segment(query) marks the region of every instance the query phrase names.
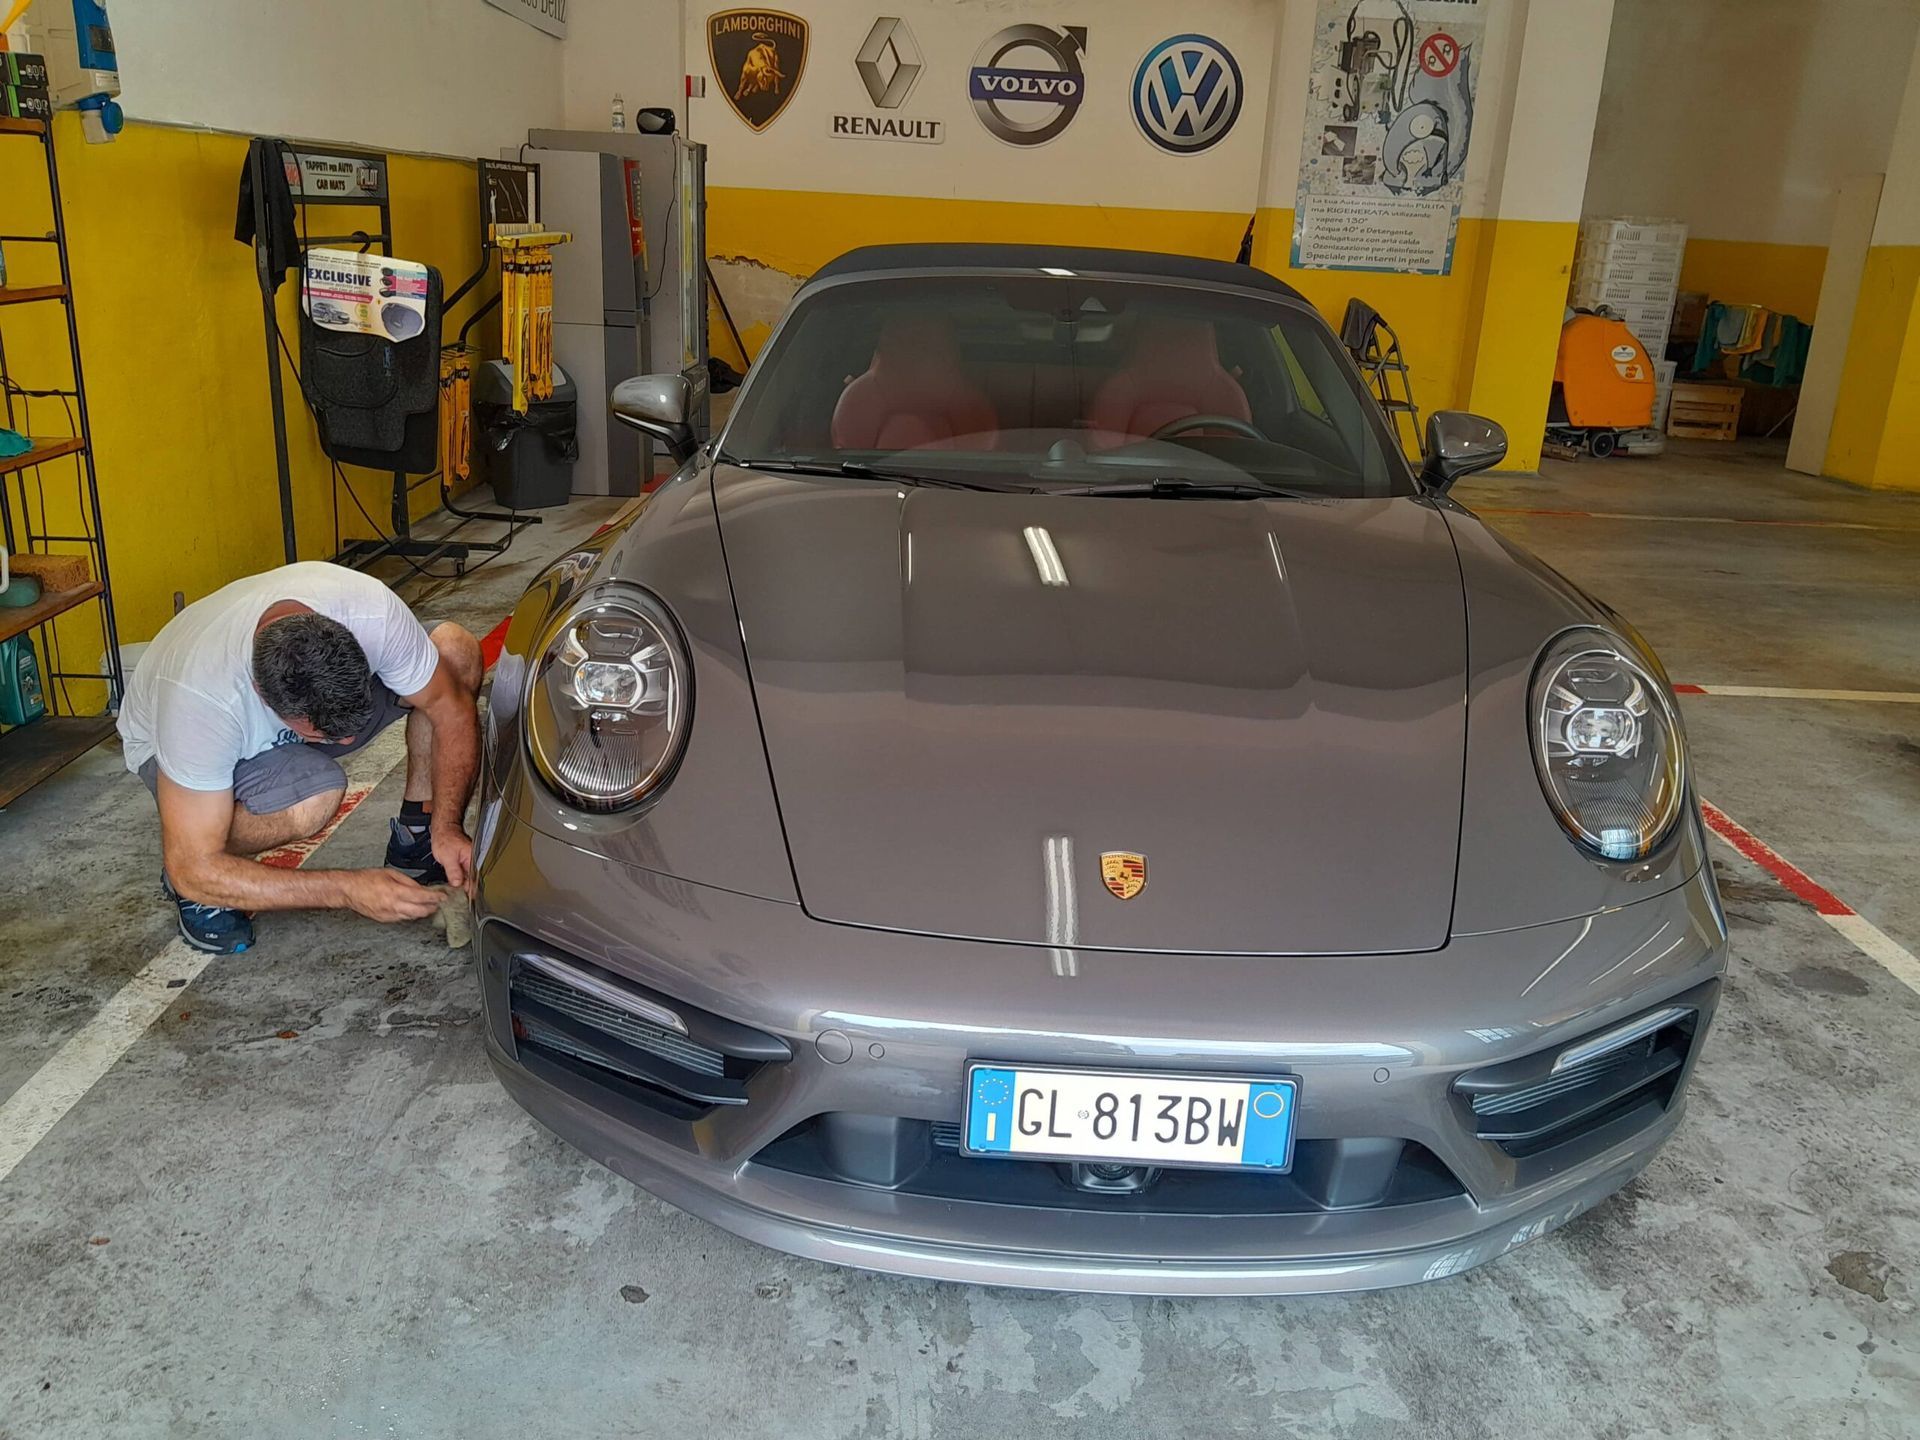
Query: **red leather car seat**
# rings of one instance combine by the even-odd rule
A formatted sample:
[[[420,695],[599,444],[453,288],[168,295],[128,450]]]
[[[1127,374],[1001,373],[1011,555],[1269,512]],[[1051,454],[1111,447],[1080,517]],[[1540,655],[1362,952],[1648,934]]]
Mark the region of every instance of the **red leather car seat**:
[[[1111,444],[1148,436],[1173,421],[1199,414],[1216,414],[1250,422],[1251,412],[1244,390],[1219,362],[1213,326],[1209,322],[1160,316],[1143,321],[1129,363],[1109,377],[1097,391],[1088,418],[1089,429],[1112,437]]]
[[[999,424],[996,412],[984,392],[965,376],[950,325],[937,315],[917,315],[892,318],[884,324],[868,369],[848,384],[836,404],[831,425],[832,444],[839,449],[894,450],[936,445],[961,449],[991,449],[997,444]]]

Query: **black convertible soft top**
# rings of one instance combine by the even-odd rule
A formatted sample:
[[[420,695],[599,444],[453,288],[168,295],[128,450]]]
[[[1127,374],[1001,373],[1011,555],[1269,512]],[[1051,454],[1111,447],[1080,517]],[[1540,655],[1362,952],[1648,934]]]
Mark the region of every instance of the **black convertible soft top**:
[[[1091,274],[1132,275],[1191,281],[1263,291],[1297,300],[1304,299],[1299,292],[1256,267],[1184,255],[1133,250],[1029,244],[927,243],[869,246],[848,251],[814,273],[813,282],[848,275],[901,270],[1063,269]]]

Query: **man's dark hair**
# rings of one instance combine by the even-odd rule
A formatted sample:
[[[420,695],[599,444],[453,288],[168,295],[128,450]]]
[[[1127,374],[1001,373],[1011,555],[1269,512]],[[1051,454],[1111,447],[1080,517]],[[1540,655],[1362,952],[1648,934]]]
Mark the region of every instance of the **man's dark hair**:
[[[282,718],[304,720],[329,738],[358,737],[372,722],[376,709],[373,679],[366,656],[351,631],[337,621],[313,612],[279,618],[256,632],[253,650],[254,681],[266,704]]]

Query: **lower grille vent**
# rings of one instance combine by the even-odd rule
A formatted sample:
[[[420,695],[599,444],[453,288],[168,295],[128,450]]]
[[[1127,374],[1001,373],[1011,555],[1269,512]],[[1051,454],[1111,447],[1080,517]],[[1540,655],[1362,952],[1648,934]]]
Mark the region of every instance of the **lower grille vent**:
[[[724,1075],[726,1057],[717,1051],[698,1044],[675,1031],[638,1017],[539,972],[526,970],[517,975],[513,986],[516,1000],[524,998],[549,1007],[557,1013],[612,1036],[622,1042],[703,1075],[716,1076]]]
[[[1691,1054],[1698,1029],[1698,1012],[1688,1009],[1654,1031],[1554,1073],[1559,1049],[1468,1072],[1457,1079],[1454,1088],[1468,1100],[1475,1135],[1519,1159],[1580,1138],[1621,1116],[1647,1105],[1663,1109],[1672,1101]]]
[[[791,1058],[783,1040],[654,994],[599,968],[541,953],[515,955],[510,969],[509,1002],[513,1040],[523,1062],[540,1062],[605,1087],[675,1119],[695,1119],[715,1107],[747,1105],[749,1080],[766,1065]]]

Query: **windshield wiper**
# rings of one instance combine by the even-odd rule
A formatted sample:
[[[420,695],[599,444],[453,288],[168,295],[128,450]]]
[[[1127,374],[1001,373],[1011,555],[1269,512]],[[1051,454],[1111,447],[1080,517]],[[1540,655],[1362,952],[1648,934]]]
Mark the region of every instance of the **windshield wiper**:
[[[1050,487],[1047,494],[1110,497],[1136,497],[1178,499],[1201,498],[1278,498],[1301,499],[1313,498],[1303,493],[1254,481],[1199,481],[1160,477],[1154,479],[1068,487]]]
[[[841,476],[945,489],[1003,492],[1030,487],[1012,487],[880,468],[854,461],[818,462],[771,459],[767,460],[741,459],[720,454],[716,458],[725,463],[765,472],[823,476]]]

